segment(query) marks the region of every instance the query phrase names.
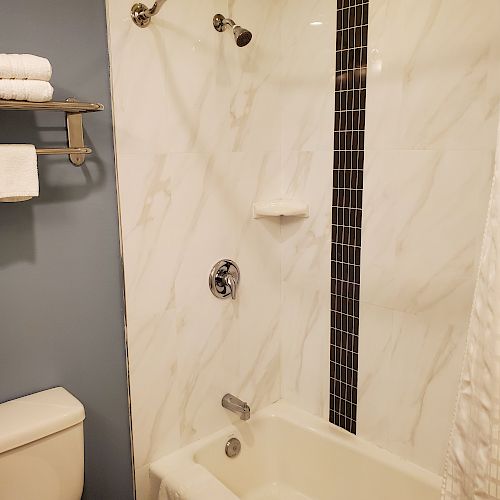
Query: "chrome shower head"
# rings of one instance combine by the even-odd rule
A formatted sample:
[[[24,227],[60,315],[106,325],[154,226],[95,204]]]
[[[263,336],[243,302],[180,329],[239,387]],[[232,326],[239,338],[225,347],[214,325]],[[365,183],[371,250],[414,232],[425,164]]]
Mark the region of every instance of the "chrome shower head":
[[[233,33],[237,46],[240,47],[246,46],[251,40],[252,38],[252,34],[249,30],[245,29],[240,26],[235,26],[233,29]]]
[[[232,28],[235,41],[238,47],[242,47],[247,45],[252,39],[252,34],[249,30],[245,29],[240,26],[236,25],[232,19],[226,18],[221,14],[216,14],[213,19],[213,25],[216,30],[223,33],[228,26]]]

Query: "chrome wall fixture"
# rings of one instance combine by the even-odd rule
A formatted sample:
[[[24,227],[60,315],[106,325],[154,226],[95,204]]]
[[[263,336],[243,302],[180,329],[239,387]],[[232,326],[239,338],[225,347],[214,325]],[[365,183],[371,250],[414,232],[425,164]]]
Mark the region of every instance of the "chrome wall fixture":
[[[237,293],[237,289],[240,279],[240,272],[236,263],[228,259],[224,259],[217,262],[212,269],[209,276],[209,286],[214,296],[220,299],[233,298],[231,299],[236,300]]]
[[[148,26],[151,21],[151,17],[157,14],[163,5],[167,0],[157,0],[150,9],[145,5],[141,3],[137,3],[132,6],[131,11],[131,16],[134,23],[139,27],[143,28]]]
[[[252,38],[252,33],[248,30],[236,24],[232,19],[224,17],[222,14],[216,14],[213,19],[213,27],[219,32],[224,32],[228,27],[232,30],[235,41],[238,47],[243,47],[249,44]],[[158,13],[166,1],[167,0],[156,0],[152,7],[148,8],[144,3],[134,3],[131,9],[131,17],[135,25],[141,28],[149,26],[152,17]]]
[[[241,420],[245,421],[250,420],[251,410],[247,402],[243,401],[237,397],[229,393],[228,393],[223,396],[221,404],[226,409],[234,413],[239,415]]]
[[[237,438],[233,437],[226,442],[225,448],[225,452],[226,456],[230,458],[234,458],[238,456],[240,454],[241,450],[241,443]]]
[[[229,26],[233,31],[233,35],[236,43],[238,47],[242,47],[247,45],[251,41],[252,37],[252,33],[248,30],[236,24],[232,19],[226,18],[221,14],[216,14],[213,19],[213,25],[215,29],[219,32],[224,32]]]

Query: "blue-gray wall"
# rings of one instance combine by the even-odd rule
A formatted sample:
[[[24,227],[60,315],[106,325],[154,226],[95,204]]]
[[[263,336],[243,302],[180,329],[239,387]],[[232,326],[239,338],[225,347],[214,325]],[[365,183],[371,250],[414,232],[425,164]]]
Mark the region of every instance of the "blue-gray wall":
[[[3,2],[0,6],[0,52],[36,53],[49,58],[53,65],[54,100],[62,100],[70,96],[105,103],[106,111],[83,116],[87,141],[95,151],[83,169],[74,168],[65,157],[39,157],[40,197],[34,201],[15,204],[0,204],[0,401],[59,385],[63,386],[81,400],[86,409],[85,434],[86,457],[85,498],[95,500],[125,500],[133,498],[123,317],[122,285],[116,195],[105,12],[105,0],[24,0],[17,2]],[[47,147],[65,145],[64,113],[0,111],[0,143],[30,143]]]

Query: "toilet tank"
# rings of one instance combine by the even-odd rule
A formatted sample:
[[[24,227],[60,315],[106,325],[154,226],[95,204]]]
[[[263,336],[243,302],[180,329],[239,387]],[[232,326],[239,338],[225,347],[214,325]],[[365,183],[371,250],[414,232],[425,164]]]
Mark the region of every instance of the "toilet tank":
[[[61,386],[0,404],[0,500],[80,500],[83,491],[84,465],[83,423],[85,415],[83,405]]]

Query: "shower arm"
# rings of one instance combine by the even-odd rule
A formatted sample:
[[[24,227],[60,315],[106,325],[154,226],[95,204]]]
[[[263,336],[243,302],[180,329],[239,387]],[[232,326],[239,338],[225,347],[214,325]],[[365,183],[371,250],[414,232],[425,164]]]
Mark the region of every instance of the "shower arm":
[[[132,6],[131,11],[131,16],[134,23],[139,27],[143,28],[148,26],[151,21],[151,17],[157,14],[160,10],[166,0],[156,0],[152,7],[150,9],[145,5],[141,3],[137,3]]]
[[[235,27],[236,25],[236,24],[232,19],[228,18],[224,18],[222,21],[222,24],[224,27],[229,26],[231,29]]]

